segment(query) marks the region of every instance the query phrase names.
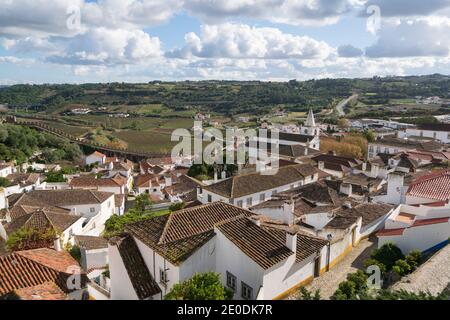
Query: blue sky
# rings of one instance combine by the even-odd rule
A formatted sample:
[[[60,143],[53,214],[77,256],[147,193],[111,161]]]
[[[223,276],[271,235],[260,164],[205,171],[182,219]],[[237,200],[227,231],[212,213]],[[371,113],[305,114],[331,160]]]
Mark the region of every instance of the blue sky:
[[[140,82],[155,80],[198,80],[207,79],[270,80],[284,81],[295,78],[300,80],[331,77],[361,77],[439,73],[450,74],[450,0],[303,0],[101,0],[96,1],[78,0],[0,0],[0,84],[29,83],[72,83],[117,81]]]

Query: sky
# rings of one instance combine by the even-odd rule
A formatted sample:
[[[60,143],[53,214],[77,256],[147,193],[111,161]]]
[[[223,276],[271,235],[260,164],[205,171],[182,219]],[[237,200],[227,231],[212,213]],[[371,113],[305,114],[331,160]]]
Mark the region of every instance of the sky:
[[[450,74],[450,0],[95,0],[0,0],[0,85],[23,83],[71,83],[171,81],[196,80],[246,80],[279,81],[330,78],[349,78],[396,75]]]

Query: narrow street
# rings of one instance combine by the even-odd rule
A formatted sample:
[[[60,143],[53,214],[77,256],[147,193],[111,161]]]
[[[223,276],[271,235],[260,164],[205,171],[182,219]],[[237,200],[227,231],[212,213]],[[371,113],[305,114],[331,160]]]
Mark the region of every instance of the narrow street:
[[[365,239],[360,242],[358,246],[351,251],[343,260],[338,263],[328,272],[313,280],[314,281],[305,287],[313,293],[317,290],[320,290],[321,299],[328,300],[335,292],[341,282],[345,280],[348,273],[356,272],[360,268],[362,268],[364,261],[370,257],[370,254],[377,244],[371,239]],[[287,299],[296,299],[296,295],[293,295]]]

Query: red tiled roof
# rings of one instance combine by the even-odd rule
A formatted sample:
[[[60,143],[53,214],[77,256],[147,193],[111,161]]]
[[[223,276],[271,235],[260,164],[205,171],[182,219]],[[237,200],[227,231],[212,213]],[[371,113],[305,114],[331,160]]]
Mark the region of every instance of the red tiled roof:
[[[44,248],[40,249],[16,252],[2,257],[0,257],[0,296],[7,294],[19,289],[40,285],[50,281],[55,283],[66,293],[74,290],[67,288],[67,279],[71,274],[73,265],[79,267],[78,263],[66,252],[58,252],[51,249]],[[87,279],[85,274],[81,273],[83,284]]]
[[[21,300],[67,300],[68,296],[53,282],[49,281],[42,284],[30,287],[18,289],[14,291],[14,296]]]
[[[423,226],[428,225],[444,223],[446,223],[448,222],[450,218],[448,217],[444,217],[446,218],[436,218],[430,219],[416,220],[412,226],[413,227]]]
[[[101,157],[106,157],[106,155],[98,151],[93,152],[91,155],[93,155]]]
[[[395,229],[385,229],[381,230],[376,233],[376,236],[382,237],[383,236],[394,236],[403,235],[405,228],[399,228]]]
[[[442,170],[444,171],[435,172],[422,176],[411,183],[408,188],[407,195],[412,196],[423,198],[435,199],[442,200],[446,200],[450,199],[450,170]]]

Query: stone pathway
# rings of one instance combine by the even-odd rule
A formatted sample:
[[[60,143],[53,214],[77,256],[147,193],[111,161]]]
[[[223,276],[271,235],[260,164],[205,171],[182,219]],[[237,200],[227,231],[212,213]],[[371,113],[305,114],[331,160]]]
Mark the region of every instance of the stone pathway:
[[[348,273],[356,272],[358,269],[363,267],[363,262],[370,257],[372,250],[376,248],[375,240],[370,239],[365,239],[360,242],[357,247],[352,250],[346,257],[330,269],[330,271],[313,280],[314,281],[305,287],[313,293],[317,290],[320,290],[321,299],[328,300],[335,292],[341,282],[345,280]],[[287,299],[297,299],[296,294]]]

